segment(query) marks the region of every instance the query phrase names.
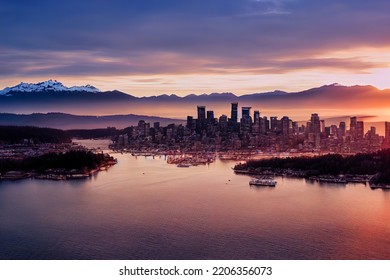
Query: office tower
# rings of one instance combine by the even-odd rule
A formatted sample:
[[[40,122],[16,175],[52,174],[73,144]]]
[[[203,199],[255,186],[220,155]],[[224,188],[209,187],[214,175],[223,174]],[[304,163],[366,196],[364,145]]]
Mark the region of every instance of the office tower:
[[[339,127],[339,134],[338,138],[341,138],[346,135],[346,123],[344,122],[340,122]]]
[[[194,125],[194,120],[192,116],[187,116],[187,128],[192,129],[193,129]]]
[[[355,133],[355,137],[358,139],[363,139],[364,135],[364,122],[362,121],[357,121],[356,126]]]
[[[250,113],[251,107],[242,107],[242,118],[246,117],[244,118],[249,117],[250,119]]]
[[[263,118],[265,125],[265,130],[266,132],[269,131],[270,127],[270,122],[267,117],[263,117]]]
[[[390,142],[390,122],[385,122],[385,138],[387,142]]]
[[[219,118],[219,126],[222,132],[225,133],[227,132],[228,124],[228,117],[225,115],[221,115]]]
[[[204,106],[197,106],[197,113],[198,117],[196,123],[196,130],[199,135],[203,130],[207,129],[206,128],[206,107]]]
[[[261,134],[265,134],[267,130],[266,129],[266,119],[267,121],[266,117],[262,117],[264,118],[260,118],[259,123],[260,121],[259,126],[259,131]]]
[[[160,122],[154,122],[153,127],[155,130],[159,130],[160,126]]]
[[[243,133],[250,132],[251,124],[252,124],[252,120],[250,115],[250,111],[251,107],[242,107],[242,116],[240,122],[240,127],[241,133]]]
[[[270,119],[271,131],[275,132],[277,130],[278,124],[278,118],[276,117],[270,117]]]
[[[320,121],[321,125],[321,133],[325,133],[325,120],[322,120]]]
[[[231,120],[233,123],[237,123],[238,119],[238,103],[231,103]]]
[[[206,107],[204,106],[197,106],[197,108],[198,120],[202,122],[203,121],[206,119]]]
[[[254,110],[254,117],[253,121],[255,125],[259,125],[260,123],[260,112],[256,110],[255,112]]]
[[[315,113],[311,115],[311,132],[317,134],[317,133],[321,133],[321,122],[319,117],[318,114]]]
[[[298,134],[299,132],[299,126],[298,122],[294,121],[293,123],[292,121],[292,131],[294,134]]]
[[[338,129],[336,125],[332,125],[330,126],[329,135],[334,137],[338,137]]]
[[[140,120],[138,123],[137,129],[139,137],[140,136],[145,136],[146,133],[145,132],[146,124],[144,120]]]
[[[283,116],[285,117],[282,117],[281,122],[281,126],[282,134],[285,136],[289,135],[291,130],[292,130],[292,125],[289,124],[293,124],[292,123],[288,117],[287,116]]]
[[[213,122],[214,120],[214,111],[207,111],[207,121],[209,122]]]
[[[350,126],[349,135],[353,137],[354,139],[356,135],[356,134],[355,130],[356,132],[357,118],[358,117],[351,117],[350,120]]]

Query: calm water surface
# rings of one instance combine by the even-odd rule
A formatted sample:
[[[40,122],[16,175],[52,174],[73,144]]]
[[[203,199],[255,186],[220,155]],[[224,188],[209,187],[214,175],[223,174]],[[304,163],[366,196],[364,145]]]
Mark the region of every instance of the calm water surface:
[[[302,179],[277,178],[278,184],[276,188],[262,187],[248,187],[249,177],[236,175],[231,170],[234,162],[218,161],[208,166],[181,168],[166,164],[163,158],[135,158],[128,154],[114,154],[118,159],[118,164],[88,180],[66,181],[25,180],[0,182],[0,259],[7,259],[390,259],[390,192],[371,189],[361,184],[343,186],[327,184],[309,183]],[[105,146],[102,141],[82,141],[91,146]]]

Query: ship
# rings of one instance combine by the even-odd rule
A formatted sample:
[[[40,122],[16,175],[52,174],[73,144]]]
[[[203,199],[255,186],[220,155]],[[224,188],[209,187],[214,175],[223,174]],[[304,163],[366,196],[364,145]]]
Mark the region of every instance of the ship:
[[[277,183],[275,180],[271,179],[262,179],[252,178],[249,183],[249,185],[260,186],[266,186],[275,187]]]

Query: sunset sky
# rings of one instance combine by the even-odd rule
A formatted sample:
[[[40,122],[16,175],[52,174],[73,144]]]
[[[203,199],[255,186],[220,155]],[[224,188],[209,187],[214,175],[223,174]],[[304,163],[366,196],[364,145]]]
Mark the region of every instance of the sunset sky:
[[[2,0],[0,7],[0,89],[22,82],[36,82],[55,78],[68,86],[90,83],[103,90],[117,89],[138,96],[146,96],[165,93],[183,95],[192,93],[231,92],[239,94],[276,90],[296,91],[336,82],[345,85],[370,84],[381,89],[390,88],[390,0],[368,1],[364,0],[326,1],[292,0],[202,0],[195,1],[175,0],[148,0],[44,1],[38,0],[32,1]]]

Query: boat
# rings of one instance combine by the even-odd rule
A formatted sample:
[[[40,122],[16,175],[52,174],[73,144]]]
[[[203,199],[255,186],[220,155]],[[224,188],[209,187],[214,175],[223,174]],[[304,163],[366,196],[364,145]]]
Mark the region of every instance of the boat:
[[[176,167],[187,168],[191,166],[191,164],[187,163],[180,163],[176,165],[178,166]]]
[[[249,183],[249,185],[262,186],[266,186],[275,187],[277,183],[275,180],[269,179],[262,179],[252,178]]]

